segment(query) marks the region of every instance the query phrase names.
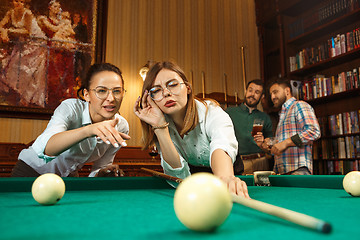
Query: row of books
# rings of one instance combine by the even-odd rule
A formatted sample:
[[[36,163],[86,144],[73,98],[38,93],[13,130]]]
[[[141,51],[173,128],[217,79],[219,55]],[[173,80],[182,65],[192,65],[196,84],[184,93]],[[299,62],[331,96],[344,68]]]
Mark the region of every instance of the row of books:
[[[321,174],[328,175],[333,174],[344,175],[351,171],[359,171],[360,167],[360,160],[334,160],[332,161],[325,161],[327,162],[319,161],[314,161],[314,166],[315,164],[317,165],[318,173],[313,173],[316,174]]]
[[[359,119],[360,110],[356,111],[346,112],[323,117],[319,117],[318,120],[320,127],[321,131],[321,135],[324,137],[335,136],[341,136],[345,134],[349,134],[360,133],[359,126]]]
[[[298,99],[306,101],[322,97],[330,96],[330,95],[354,89],[360,89],[360,67],[348,71],[339,73],[339,74],[328,77],[321,75],[316,75],[312,78],[303,81],[291,80],[292,90],[293,96]]]
[[[336,159],[334,160],[341,159],[352,159],[360,157],[359,146],[360,148],[360,142],[359,136],[348,136],[344,137],[340,137],[336,139],[321,139],[318,143],[314,143],[313,158],[314,160],[319,159]]]
[[[323,3],[320,7],[316,8],[297,20],[288,25],[289,33],[289,38],[291,39],[296,37],[304,33],[313,29],[318,26],[338,17],[343,15],[349,12],[351,12],[359,8],[360,4],[360,0],[328,0]]]
[[[337,114],[326,117],[318,118],[322,136],[322,138],[314,143],[313,150],[313,160],[324,159],[331,160],[326,162],[327,169],[323,169],[329,173],[338,172],[342,173],[354,170],[358,170],[360,161],[356,158],[360,158],[360,139],[359,118],[360,110],[354,111]],[[341,159],[353,159],[352,161],[348,160],[338,160]],[[336,136],[334,137],[328,137],[330,136]]]
[[[333,37],[325,42],[323,42],[316,46],[303,49],[294,56],[289,56],[289,61],[290,71],[294,71],[302,68],[306,66],[314,64],[325,60],[334,57],[338,56],[345,53],[354,50],[352,49],[360,48],[360,27],[346,33],[342,34],[337,34],[337,36]]]

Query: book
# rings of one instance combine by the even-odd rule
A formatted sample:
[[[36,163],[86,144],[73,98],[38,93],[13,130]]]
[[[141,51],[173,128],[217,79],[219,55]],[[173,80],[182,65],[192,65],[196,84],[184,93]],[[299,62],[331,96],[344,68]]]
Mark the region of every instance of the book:
[[[352,75],[352,71],[347,71],[346,74],[346,90],[350,90],[353,89],[353,84]]]
[[[346,41],[345,34],[341,34],[340,37],[340,54],[342,54],[346,53]]]
[[[357,68],[354,68],[353,71],[354,88],[358,88],[360,87],[359,82],[359,77],[358,73]]]
[[[337,126],[336,115],[330,115],[328,118],[329,122],[329,125],[330,133],[333,137],[334,136],[338,134]]]

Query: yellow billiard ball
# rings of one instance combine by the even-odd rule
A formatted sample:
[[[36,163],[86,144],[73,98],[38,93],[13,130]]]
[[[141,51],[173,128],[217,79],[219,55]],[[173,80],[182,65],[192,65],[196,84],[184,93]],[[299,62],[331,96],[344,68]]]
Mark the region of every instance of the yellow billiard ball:
[[[40,176],[33,182],[32,187],[32,195],[35,200],[39,203],[43,205],[52,205],[57,203],[63,196],[65,192],[65,184],[62,178],[55,174],[51,173],[47,173]]]
[[[352,196],[359,197],[360,195],[360,172],[358,171],[352,171],[348,173],[347,173],[344,178],[343,181],[343,186],[344,190]]]
[[[219,178],[209,173],[196,173],[186,178],[183,182],[179,184],[174,196],[174,208],[176,215],[182,224],[183,224],[191,230],[205,232],[213,231],[224,222],[230,213],[232,208],[232,201],[231,196],[227,187]]]

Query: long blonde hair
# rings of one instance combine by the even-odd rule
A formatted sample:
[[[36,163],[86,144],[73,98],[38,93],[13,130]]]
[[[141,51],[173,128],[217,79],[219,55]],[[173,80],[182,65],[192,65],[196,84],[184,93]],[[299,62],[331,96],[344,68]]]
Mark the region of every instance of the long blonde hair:
[[[206,105],[205,102],[195,97],[192,88],[183,71],[176,63],[169,61],[162,62],[158,62],[154,64],[148,72],[143,85],[141,99],[146,89],[149,91],[152,87],[155,80],[159,72],[163,69],[167,69],[175,72],[181,77],[185,84],[190,90],[187,96],[187,103],[185,116],[184,121],[184,125],[180,132],[180,135],[183,135],[194,129],[198,123],[198,114],[195,99],[198,99]],[[141,121],[143,133],[143,139],[144,145],[143,149],[147,149],[154,144],[156,137],[152,128],[150,125],[143,121]]]

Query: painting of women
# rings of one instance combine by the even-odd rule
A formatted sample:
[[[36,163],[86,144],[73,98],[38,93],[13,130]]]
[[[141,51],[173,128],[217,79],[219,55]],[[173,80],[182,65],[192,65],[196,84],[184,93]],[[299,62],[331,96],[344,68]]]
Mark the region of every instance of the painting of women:
[[[12,7],[4,16],[0,23],[0,43],[10,45],[12,50],[4,51],[1,57],[0,82],[0,92],[13,96],[7,100],[15,105],[30,106],[45,106],[46,64],[46,48],[44,48],[44,43],[45,35],[40,29],[33,14],[27,7],[27,0],[12,0]]]
[[[74,76],[74,66],[75,52],[70,49],[62,47],[62,40],[60,40],[57,33],[63,30],[64,27],[62,17],[62,11],[60,3],[58,0],[50,0],[48,7],[48,16],[38,16],[38,22],[39,26],[49,39],[49,51],[48,60],[49,64],[48,69],[48,81],[47,89],[48,93],[47,100],[47,105],[52,108],[57,106],[58,103],[64,99],[76,96],[76,90],[74,87],[76,84]]]
[[[98,8],[102,4],[95,0],[0,0],[0,110],[10,111],[33,112],[48,112],[55,109],[63,99],[75,97],[81,82],[85,77],[88,67],[93,63],[95,50],[96,17],[99,13]]]

